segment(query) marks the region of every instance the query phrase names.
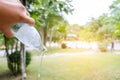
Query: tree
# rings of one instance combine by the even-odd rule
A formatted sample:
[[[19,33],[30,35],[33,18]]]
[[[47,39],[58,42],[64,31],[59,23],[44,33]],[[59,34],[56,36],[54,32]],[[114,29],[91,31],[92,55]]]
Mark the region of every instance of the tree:
[[[68,32],[68,28],[69,26],[67,22],[65,21],[62,22],[58,25],[54,27],[52,35],[53,35],[53,41],[58,42],[56,41],[60,41],[60,42],[66,39],[67,34]]]
[[[34,2],[29,6],[29,9],[28,9],[32,16],[36,21],[36,25],[37,27],[41,27],[43,31],[42,30],[44,44],[46,43],[47,39],[48,35],[47,37],[47,32],[51,30],[49,29],[55,26],[52,25],[56,25],[56,20],[57,22],[59,17],[60,18],[60,15],[62,17],[62,13],[66,13],[67,14],[73,11],[72,5],[70,4],[71,2],[71,0],[39,0],[41,1],[37,0],[36,1],[32,1]],[[51,17],[55,17],[55,21],[54,19],[53,21],[54,18]],[[52,24],[51,22],[52,20]],[[61,18],[62,19],[64,18]]]
[[[119,12],[120,6],[120,0],[114,0],[110,7],[111,12],[111,16],[113,19],[113,24],[115,27],[114,31],[113,31],[115,38],[118,38],[119,40],[119,31],[120,27],[119,29],[120,19],[120,10]]]
[[[86,27],[82,28],[81,27],[80,34],[80,38],[84,39],[82,40],[92,41],[96,41],[102,44],[99,45],[103,44],[101,45],[104,46],[104,51],[107,46],[107,43],[113,42],[111,41],[112,39],[113,33],[114,27],[115,27],[113,22],[114,22],[113,18],[110,16],[108,15],[110,14],[103,14],[97,18],[91,18],[91,20],[85,25],[84,26]]]
[[[114,30],[113,35],[114,33],[115,38],[120,39],[120,24],[119,22]]]
[[[86,26],[88,26],[88,27],[90,29],[91,32],[96,33],[96,34],[93,35],[96,36],[96,39],[100,41],[105,39],[111,38],[112,35],[112,33],[115,26],[113,25],[113,18],[111,18],[111,16],[109,16],[108,14],[103,14],[97,18],[95,19],[95,18],[92,18],[91,21]],[[108,36],[106,37],[106,35]],[[97,34],[97,35],[96,35]],[[109,36],[108,35],[109,35]],[[111,36],[110,35],[111,35]]]
[[[115,24],[119,23],[120,19],[120,0],[114,0],[112,4],[110,5],[111,15],[111,16],[114,20],[114,24]]]

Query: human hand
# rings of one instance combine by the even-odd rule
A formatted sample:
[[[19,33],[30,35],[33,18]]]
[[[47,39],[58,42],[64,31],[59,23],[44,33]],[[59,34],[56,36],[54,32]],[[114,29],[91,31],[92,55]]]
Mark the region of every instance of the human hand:
[[[35,21],[33,20],[35,19],[31,18],[29,14],[25,8],[21,3],[19,0],[0,0],[0,29],[5,35],[5,36],[9,38],[13,37],[13,33],[11,31],[11,27],[16,24],[22,22],[32,25],[33,25]]]

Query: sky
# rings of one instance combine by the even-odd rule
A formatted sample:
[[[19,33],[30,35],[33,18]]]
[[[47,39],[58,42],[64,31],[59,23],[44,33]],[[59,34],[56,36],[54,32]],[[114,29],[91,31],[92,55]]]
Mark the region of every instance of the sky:
[[[108,13],[109,11],[109,6],[112,4],[113,0],[73,0],[72,4],[74,8],[73,14],[72,15],[68,14],[70,15],[65,15],[65,19],[71,24],[76,24],[83,25],[90,20],[91,17],[97,18],[98,17],[104,13]]]

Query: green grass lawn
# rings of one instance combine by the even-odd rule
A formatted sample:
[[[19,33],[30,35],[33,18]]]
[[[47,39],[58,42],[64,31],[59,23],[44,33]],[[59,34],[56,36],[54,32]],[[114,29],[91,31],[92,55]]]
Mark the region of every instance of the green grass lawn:
[[[41,72],[41,79],[38,79],[38,71],[40,67],[40,59],[38,58],[33,58],[31,64],[28,66],[27,71],[27,79],[25,80],[120,80],[120,55],[118,54],[85,54],[87,55],[82,55],[76,56],[78,55],[70,56],[48,56],[44,57],[44,59]],[[7,68],[6,61],[0,60],[0,80],[20,80],[20,76],[17,77],[13,76],[12,75]]]

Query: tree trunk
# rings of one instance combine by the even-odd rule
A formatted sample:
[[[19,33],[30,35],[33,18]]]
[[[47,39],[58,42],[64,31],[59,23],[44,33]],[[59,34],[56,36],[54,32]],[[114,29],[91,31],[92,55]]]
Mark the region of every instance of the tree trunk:
[[[47,39],[47,26],[45,26],[43,27],[44,35],[44,42],[43,40],[44,45],[46,45]]]
[[[52,46],[51,48],[52,44],[51,46],[52,40],[52,29],[50,29],[50,33],[49,42],[50,51],[52,54]]]
[[[4,38],[5,50],[7,59],[8,67],[9,68],[11,68],[10,64],[11,66],[11,63],[9,55],[9,46],[7,46],[7,39],[4,34]]]
[[[25,67],[26,61],[26,57],[25,53],[26,55],[25,48],[24,44],[21,43],[20,45],[21,47],[20,51],[22,52],[20,52],[21,56],[21,68],[22,76],[22,80],[24,80],[26,78]]]
[[[41,27],[40,30],[41,37],[44,45],[46,45],[47,39],[47,29],[44,25],[44,27]]]

